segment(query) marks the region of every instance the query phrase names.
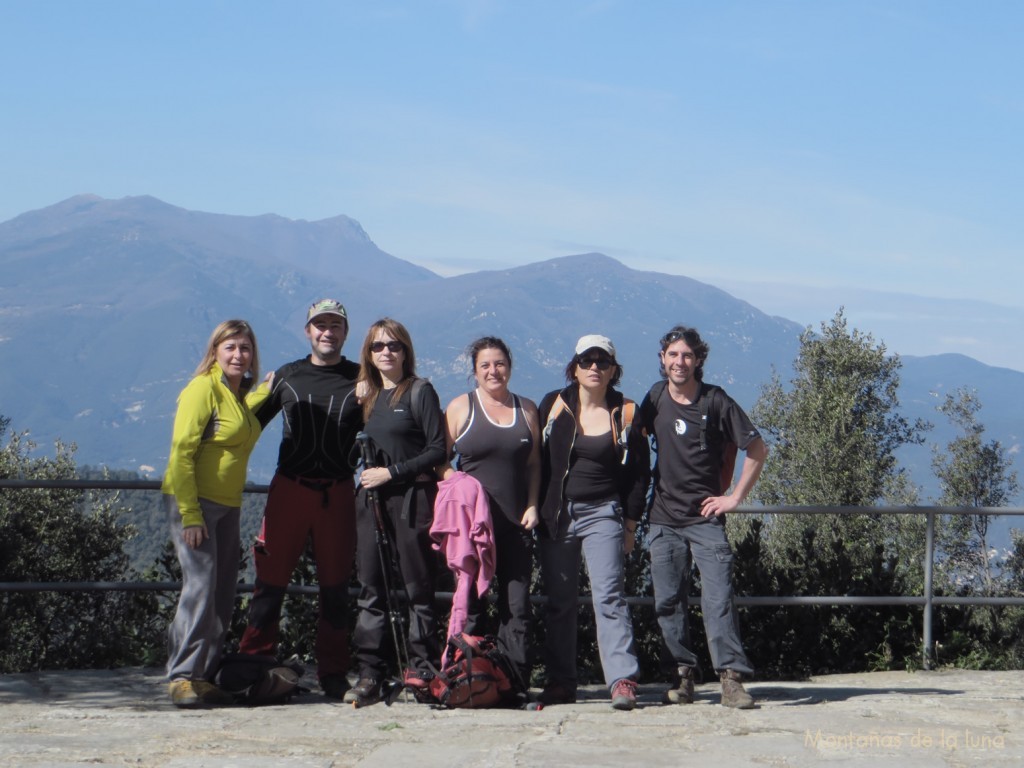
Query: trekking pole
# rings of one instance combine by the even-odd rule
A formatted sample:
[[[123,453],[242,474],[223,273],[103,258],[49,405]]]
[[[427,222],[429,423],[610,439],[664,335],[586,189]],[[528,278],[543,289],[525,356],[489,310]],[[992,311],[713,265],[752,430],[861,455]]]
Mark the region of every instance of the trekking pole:
[[[387,613],[396,655],[396,661],[400,668],[400,677],[390,686],[388,691],[382,691],[382,698],[388,706],[394,701],[404,686],[404,675],[409,666],[408,642],[396,595],[392,593],[392,579],[397,573],[396,561],[392,542],[384,518],[379,495],[376,489],[366,489],[375,522],[376,541],[380,562]],[[377,467],[369,436],[361,430],[356,436],[364,468]]]

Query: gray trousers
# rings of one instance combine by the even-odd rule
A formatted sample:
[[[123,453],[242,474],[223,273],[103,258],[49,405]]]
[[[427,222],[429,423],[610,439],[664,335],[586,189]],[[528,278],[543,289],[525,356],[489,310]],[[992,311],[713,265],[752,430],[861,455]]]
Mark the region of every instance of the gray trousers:
[[[717,672],[729,669],[752,675],[753,669],[743,649],[733,597],[732,578],[733,555],[721,519],[710,520],[679,528],[655,524],[650,527],[650,548],[656,614],[662,635],[662,666],[666,672],[674,673],[678,665],[697,666],[698,660],[689,647],[688,599],[692,564],[696,563],[701,579],[701,606],[707,639],[713,665]]]
[[[624,535],[621,506],[618,502],[570,502],[567,513],[559,516],[559,529],[553,538],[541,537],[539,541],[542,572],[547,595],[545,657],[548,682],[562,684],[574,689],[577,682],[577,644],[579,572],[581,552],[584,556],[591,584],[599,650],[606,683],[610,686],[623,678],[637,679],[639,667],[635,651],[632,624],[624,587]]]
[[[183,583],[175,616],[169,628],[167,674],[168,679],[210,680],[216,672],[222,655],[224,639],[229,628],[235,601],[240,555],[240,508],[227,507],[205,499],[199,499],[209,536],[198,548],[193,549],[184,543],[182,520],[175,498],[165,493],[163,500],[175,549],[181,566]]]

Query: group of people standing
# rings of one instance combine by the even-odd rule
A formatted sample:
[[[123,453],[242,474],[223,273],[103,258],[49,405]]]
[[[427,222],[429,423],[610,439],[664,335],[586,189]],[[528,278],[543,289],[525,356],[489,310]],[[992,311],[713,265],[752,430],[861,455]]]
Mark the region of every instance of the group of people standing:
[[[319,683],[325,695],[362,706],[379,700],[388,674],[397,670],[412,689],[426,682],[442,657],[434,593],[441,561],[430,538],[438,481],[465,472],[485,490],[493,534],[499,644],[527,681],[532,667],[530,589],[536,546],[547,600],[544,660],[548,681],[536,699],[545,705],[575,702],[577,686],[577,600],[581,555],[591,583],[602,667],[615,709],[634,709],[639,668],[625,589],[625,556],[631,551],[637,525],[650,507],[650,552],[657,617],[662,634],[662,663],[671,681],[665,702],[692,703],[697,659],[689,647],[687,600],[692,563],[700,569],[704,623],[725,706],[747,708],[755,704],[740,680],[754,671],[742,648],[732,592],[732,554],[722,516],[742,502],[759,477],[768,450],[743,410],[721,390],[702,383],[709,348],[694,329],[677,325],[660,340],[661,378],[639,405],[615,389],[623,375],[612,340],[600,335],[582,336],[565,368],[565,387],[545,395],[539,406],[509,389],[513,354],[499,337],[482,337],[468,347],[475,387],[442,408],[431,383],[416,376],[413,342],[403,324],[386,317],[369,327],[357,364],[340,354],[349,332],[347,312],[339,302],[326,298],[310,306],[304,323],[311,354],[279,368],[261,383],[255,334],[245,321],[225,321],[212,332],[204,359],[180,397],[162,492],[183,575],[182,594],[169,633],[170,700],[179,707],[226,703],[228,696],[214,684],[232,611],[237,579],[240,505],[248,458],[262,430],[280,412],[284,430],[255,553],[256,586],[240,648],[242,654],[275,654],[284,594],[307,543],[311,543],[321,593],[315,648]],[[388,584],[393,575],[408,599],[408,630],[403,644],[390,642]],[[348,587],[354,565],[361,586],[353,638],[357,682],[349,685]],[[729,491],[721,480],[730,444],[746,453],[739,478]],[[464,631],[485,634],[485,603],[474,590]],[[379,528],[385,526],[398,571],[391,575],[377,548]],[[369,451],[354,487],[356,437]],[[651,440],[656,447],[651,501]]]

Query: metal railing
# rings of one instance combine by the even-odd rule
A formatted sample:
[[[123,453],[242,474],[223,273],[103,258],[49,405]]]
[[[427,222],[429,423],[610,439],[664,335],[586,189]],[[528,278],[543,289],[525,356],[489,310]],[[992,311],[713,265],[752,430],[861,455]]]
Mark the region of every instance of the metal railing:
[[[931,669],[934,648],[933,625],[934,610],[937,606],[964,605],[1024,606],[1024,596],[946,596],[934,594],[934,573],[937,517],[951,515],[1024,516],[1024,508],[910,506],[896,507],[861,507],[749,506],[740,508],[729,514],[863,515],[893,514],[926,515],[923,594],[919,596],[901,595],[859,596],[839,595],[817,596],[736,596],[735,601],[738,606],[760,607],[771,606],[923,606],[922,666]],[[180,582],[0,582],[0,592],[15,591],[25,592],[126,591],[171,591],[180,589]],[[146,490],[159,492],[162,482],[155,480],[108,481],[92,480],[32,480],[0,478],[0,489]],[[317,585],[290,585],[287,592],[295,594],[317,594]],[[653,598],[646,596],[628,596],[630,605],[653,606]],[[269,485],[245,485],[244,493],[267,494]],[[238,592],[252,592],[255,586],[250,583],[239,583]],[[544,595],[536,595],[531,598],[535,604],[547,602]],[[452,592],[438,592],[436,598],[450,600]],[[699,605],[700,596],[690,596],[689,604]],[[579,596],[580,604],[590,604],[589,596]]]

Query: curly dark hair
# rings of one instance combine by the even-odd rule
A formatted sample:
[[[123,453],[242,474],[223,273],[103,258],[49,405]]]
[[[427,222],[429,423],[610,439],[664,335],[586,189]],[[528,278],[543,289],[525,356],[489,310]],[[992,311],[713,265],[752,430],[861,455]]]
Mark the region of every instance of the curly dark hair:
[[[703,368],[710,351],[710,347],[701,337],[696,329],[682,325],[676,325],[661,338],[660,343],[662,353],[672,344],[682,339],[696,356],[698,362],[694,371],[694,378],[699,382],[703,382]],[[660,374],[662,378],[667,378],[667,374],[659,357]]]

